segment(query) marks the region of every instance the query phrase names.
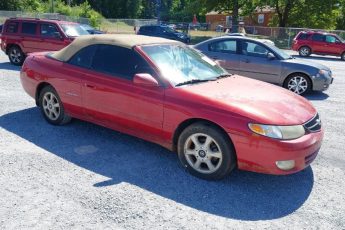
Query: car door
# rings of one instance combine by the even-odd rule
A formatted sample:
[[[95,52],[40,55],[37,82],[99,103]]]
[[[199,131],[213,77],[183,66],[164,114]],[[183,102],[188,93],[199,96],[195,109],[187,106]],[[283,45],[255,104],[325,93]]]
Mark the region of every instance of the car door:
[[[121,127],[136,133],[139,135],[152,134],[152,137],[160,137],[163,123],[163,111],[164,87],[147,87],[134,84],[133,81],[134,74],[143,72],[150,73],[148,65],[136,52],[130,49],[112,45],[97,45],[91,68],[83,73],[83,104],[86,115],[92,119],[117,129]]]
[[[246,40],[241,40],[241,46],[240,44],[241,49],[240,62],[240,74],[247,77],[267,82],[276,84],[280,83],[281,67],[281,61],[277,57],[273,59],[268,58],[268,52],[273,54],[269,48],[258,42]]]
[[[50,51],[54,51],[59,50],[63,48],[67,45],[64,40],[64,36],[55,24],[43,22],[44,23],[40,23],[40,32],[41,46],[41,50]]]
[[[325,35],[317,33],[315,33],[314,35],[313,33],[311,40],[312,38],[312,52],[315,53],[328,53],[327,46],[328,46],[326,42],[325,41]]]
[[[225,39],[227,40],[216,41],[209,44],[208,45],[203,51],[204,54],[216,61],[216,62],[230,73],[235,74],[239,74],[240,72],[240,61],[239,56],[237,52],[238,47],[236,39]]]
[[[343,45],[340,40],[336,37],[332,35],[326,35],[325,37],[326,45],[327,45],[326,47],[328,51],[328,53],[332,54],[339,55],[343,52]]]
[[[21,35],[20,35],[22,39],[21,40],[22,45],[24,53],[29,53],[33,52],[42,51],[40,48],[41,44],[39,43],[41,42],[37,32],[38,23],[37,22],[29,21],[22,21],[21,26]]]

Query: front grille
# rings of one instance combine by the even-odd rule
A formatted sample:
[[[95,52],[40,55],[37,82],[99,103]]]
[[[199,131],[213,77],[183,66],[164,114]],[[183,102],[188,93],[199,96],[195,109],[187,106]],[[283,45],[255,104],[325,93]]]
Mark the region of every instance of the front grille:
[[[321,121],[318,114],[316,114],[313,118],[304,124],[305,129],[311,132],[316,132],[321,130]]]

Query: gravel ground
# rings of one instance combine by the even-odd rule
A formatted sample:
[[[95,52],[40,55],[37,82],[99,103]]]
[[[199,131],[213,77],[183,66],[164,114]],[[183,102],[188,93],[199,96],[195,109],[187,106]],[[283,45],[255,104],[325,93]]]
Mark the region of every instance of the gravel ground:
[[[336,58],[313,57],[309,59],[328,65],[334,73],[335,82],[326,93],[313,93],[307,96],[319,111],[326,131],[323,145],[318,156],[311,166],[299,173],[288,176],[271,176],[235,170],[232,175],[222,181],[214,182],[204,181],[193,177],[181,169],[176,155],[154,144],[88,123],[76,120],[66,126],[54,127],[45,122],[34,102],[22,89],[19,78],[19,68],[10,65],[6,56],[1,52],[0,60],[0,229],[7,229],[147,229],[283,229],[345,229],[345,136],[343,132],[345,127],[345,64]]]

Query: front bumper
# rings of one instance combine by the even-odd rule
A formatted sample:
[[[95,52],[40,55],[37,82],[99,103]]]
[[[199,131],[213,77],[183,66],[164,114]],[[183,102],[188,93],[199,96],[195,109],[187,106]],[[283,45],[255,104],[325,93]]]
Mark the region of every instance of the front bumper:
[[[253,134],[249,136],[244,136],[229,134],[229,135],[233,142],[236,151],[239,169],[244,170],[269,174],[282,175],[295,173],[304,169],[315,159],[321,146],[324,133],[322,129],[321,131],[307,134],[295,140],[274,140],[274,139]],[[278,168],[277,161],[289,161],[293,160],[295,164],[293,168],[289,170],[283,170]]]
[[[332,75],[327,76],[318,74],[316,76],[312,76],[313,86],[313,90],[316,91],[324,91],[328,89],[331,83],[332,84],[334,79],[332,76]]]

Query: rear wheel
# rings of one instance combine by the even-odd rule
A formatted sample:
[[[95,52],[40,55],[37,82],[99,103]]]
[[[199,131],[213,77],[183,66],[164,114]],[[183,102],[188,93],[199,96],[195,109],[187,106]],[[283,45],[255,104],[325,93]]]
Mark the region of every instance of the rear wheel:
[[[41,111],[45,119],[51,124],[56,125],[60,125],[68,123],[71,119],[71,117],[66,114],[65,113],[63,105],[56,91],[53,87],[49,86],[46,86],[41,90],[39,99],[39,103]]]
[[[14,65],[21,66],[23,63],[25,59],[25,56],[21,49],[17,46],[13,46],[9,49],[8,54],[10,62]]]
[[[306,57],[311,55],[311,50],[310,48],[306,46],[302,46],[299,50],[299,55],[303,57]]]
[[[344,62],[345,60],[345,52],[343,52],[341,56],[341,58]]]
[[[215,127],[204,123],[196,123],[187,127],[181,134],[178,141],[178,154],[180,161],[185,168],[193,175],[203,179],[212,180],[222,179],[224,177],[229,174],[236,164],[235,152],[228,138],[224,135],[222,131]]]
[[[297,73],[290,76],[285,80],[284,85],[285,88],[299,95],[305,94],[311,90],[311,82],[309,78],[305,75],[303,74]]]

